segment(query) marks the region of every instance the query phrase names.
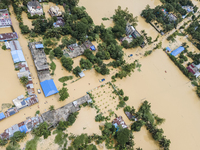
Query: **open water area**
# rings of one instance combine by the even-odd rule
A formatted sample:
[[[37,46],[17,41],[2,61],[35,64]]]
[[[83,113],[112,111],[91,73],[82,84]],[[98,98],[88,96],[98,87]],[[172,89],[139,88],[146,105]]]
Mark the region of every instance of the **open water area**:
[[[129,96],[129,99],[126,103],[131,106],[135,106],[136,111],[144,100],[150,101],[152,112],[167,120],[160,126],[164,131],[164,135],[171,140],[170,150],[200,150],[200,121],[199,117],[200,113],[200,100],[195,93],[195,89],[191,84],[190,80],[177,68],[162,49],[158,49],[149,56],[145,57],[143,55],[146,50],[150,50],[156,45],[150,45],[143,49],[139,48],[124,50],[125,54],[124,59],[130,63],[138,59],[141,65],[141,71],[136,70],[131,76],[115,82],[118,87],[124,91],[125,95]],[[49,110],[49,105],[54,105],[55,109],[63,106],[86,94],[86,92],[91,90],[101,85],[100,79],[105,78],[105,82],[111,81],[111,76],[117,72],[116,68],[111,71],[110,75],[103,76],[99,74],[94,69],[83,72],[87,76],[71,84],[71,80],[67,81],[67,86],[70,97],[62,102],[58,101],[59,97],[58,94],[45,98],[43,94],[38,94],[39,103],[21,110],[16,114],[10,117],[0,121],[0,134],[7,128],[22,121],[26,120],[26,118],[35,116],[35,112],[39,109],[41,114]],[[113,26],[112,19],[105,21],[102,20],[103,17],[111,18],[115,10],[119,5],[124,9],[128,7],[129,12],[133,13],[133,16],[138,16],[138,24],[136,28],[138,31],[145,30],[148,36],[152,36],[153,41],[159,33],[139,15],[148,3],[152,8],[162,3],[158,0],[128,0],[124,1],[120,0],[80,0],[79,6],[84,6],[89,15],[91,16],[95,24],[99,25],[102,23],[107,27]],[[14,67],[11,55],[9,50],[0,50],[0,67],[1,71],[0,86],[0,105],[7,103],[12,104],[12,100],[21,94],[25,95],[25,88],[21,85]],[[96,110],[88,107],[80,109],[78,117],[74,125],[68,128],[66,132],[78,135],[82,133],[93,134],[91,133],[102,134],[98,126],[102,123],[95,122]],[[39,88],[41,89],[32,57],[28,46],[28,39],[21,33],[18,22],[11,6],[10,8],[12,24],[19,37],[19,41],[30,70],[33,80],[35,91]],[[140,132],[134,132],[135,148],[140,147],[144,150],[159,150],[159,146],[153,139],[144,126]],[[159,37],[158,42],[162,41],[162,48],[169,46],[174,49],[181,45],[185,41],[189,46],[188,51],[198,51],[185,37],[177,36],[175,43],[169,43],[164,35]],[[55,75],[52,77],[59,91],[62,87],[62,83],[57,80],[64,76],[68,76],[73,74],[65,70],[58,59],[54,59],[56,66]],[[39,139],[37,150],[54,150],[61,149],[54,142],[55,134],[47,138],[49,139]],[[121,109],[115,112],[122,117],[129,127],[131,123]],[[30,27],[32,26],[30,21],[25,13],[22,13],[23,22]],[[26,139],[20,143],[21,149],[25,147],[25,142],[33,138],[29,133]],[[78,65],[80,60],[84,56],[80,56],[74,59],[74,67]],[[49,6],[44,4],[45,16],[49,18],[47,11],[49,7],[53,3],[49,3]],[[4,33],[10,30],[8,27],[7,29],[0,29],[0,33]],[[116,105],[110,103],[109,107],[114,110]],[[101,88],[97,90],[103,94],[104,88]],[[193,0],[196,5],[200,6],[200,2]],[[98,147],[99,150],[107,149],[103,146],[103,148]],[[133,54],[133,57],[128,57],[129,54]],[[5,146],[0,149],[5,150]],[[78,79],[74,76],[73,80]],[[98,91],[93,90],[95,94]],[[107,98],[104,95],[102,99]],[[98,105],[102,105],[100,101]]]

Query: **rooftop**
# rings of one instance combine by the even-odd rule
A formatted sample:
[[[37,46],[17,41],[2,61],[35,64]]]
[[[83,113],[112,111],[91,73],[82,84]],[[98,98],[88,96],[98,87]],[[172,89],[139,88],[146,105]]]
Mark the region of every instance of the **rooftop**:
[[[17,33],[15,32],[11,32],[13,33],[8,33],[0,34],[0,41],[11,40],[19,39],[18,38]]]
[[[115,118],[112,123],[115,124],[117,124],[117,126],[122,126],[122,128],[128,128],[126,124],[121,116],[120,116],[116,118]]]
[[[9,14],[8,10],[6,9],[0,9],[0,28],[7,27],[11,26],[12,24]]]
[[[42,114],[42,116],[43,120],[47,122],[49,124],[53,126],[56,126],[61,120],[66,121],[68,117],[70,114],[80,110],[79,105],[80,105],[86,102],[91,99],[89,95],[88,94],[64,106],[53,111],[48,111]],[[75,103],[75,107],[74,105]]]
[[[34,60],[35,66],[38,73],[38,75],[40,82],[42,82],[46,80],[50,80],[51,78],[49,70],[49,64],[48,66],[47,61],[45,53],[43,47],[42,42],[31,42],[33,43],[29,43],[29,48],[31,52],[33,60]]]
[[[61,16],[62,14],[62,12],[58,6],[51,6],[48,12],[49,12],[49,13],[52,17],[55,16]]]

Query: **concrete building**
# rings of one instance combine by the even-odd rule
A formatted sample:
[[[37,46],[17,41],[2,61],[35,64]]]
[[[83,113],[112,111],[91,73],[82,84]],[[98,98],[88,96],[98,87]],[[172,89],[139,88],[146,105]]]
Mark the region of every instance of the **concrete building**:
[[[58,91],[53,80],[52,81],[49,69],[49,65],[48,65],[42,42],[31,42],[33,43],[29,43],[29,48],[31,52],[33,60],[34,61],[38,76],[39,80],[40,80],[40,84],[44,93],[45,97],[51,96],[52,95],[58,93]]]
[[[0,34],[0,41],[5,41],[6,40],[7,41],[14,40],[18,39],[17,33],[15,32],[11,32],[13,33],[8,33]]]
[[[88,40],[86,41],[81,45],[80,46],[76,43],[69,45],[68,46],[68,50],[64,50],[63,52],[66,57],[74,58],[79,56],[83,54],[86,49],[95,50],[96,50],[95,46]]]
[[[80,110],[79,105],[81,105],[91,99],[89,95],[88,94],[64,106],[53,111],[48,111],[42,114],[42,116],[43,120],[47,122],[47,123],[51,125],[49,126],[53,126],[55,127],[59,122],[60,121],[67,121],[68,117],[70,114]]]
[[[0,28],[10,27],[12,24],[9,14],[8,10],[6,9],[0,9]]]
[[[48,66],[47,61],[45,53],[43,47],[42,42],[31,42],[33,43],[29,43],[29,48],[31,51],[32,57],[35,64],[36,69],[38,74],[38,79],[39,77],[40,82],[42,82],[46,80],[50,80],[51,78],[49,70],[49,64]]]
[[[48,12],[51,16],[52,17],[56,16],[57,17],[62,16],[62,12],[58,6],[51,6]]]
[[[39,2],[35,0],[32,0],[27,3],[28,11],[31,15],[31,16],[35,15],[39,15],[39,16],[43,15],[43,11],[42,7]]]
[[[126,27],[125,31],[126,29],[126,34],[129,42],[131,42],[131,38],[133,38],[133,40],[136,38],[141,36],[139,32],[132,26],[129,24],[128,23]],[[142,48],[146,45],[144,41],[140,46]],[[131,34],[132,37],[130,37]]]

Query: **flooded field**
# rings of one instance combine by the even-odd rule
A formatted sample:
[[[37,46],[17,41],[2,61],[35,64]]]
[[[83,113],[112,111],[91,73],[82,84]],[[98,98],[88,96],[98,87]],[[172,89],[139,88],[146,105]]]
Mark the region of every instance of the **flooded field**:
[[[174,64],[168,57],[162,49],[155,50],[150,56],[144,57],[143,55],[146,50],[151,50],[154,46],[154,44],[143,49],[139,48],[126,50],[124,49],[125,54],[124,59],[131,64],[137,58],[142,65],[140,72],[136,70],[131,76],[121,80],[117,80],[115,83],[119,88],[124,90],[125,95],[129,96],[128,105],[133,106],[138,109],[144,99],[148,100],[151,104],[152,108],[152,112],[161,117],[166,119],[165,123],[160,126],[164,131],[164,135],[171,140],[170,150],[187,150],[189,149],[196,150],[200,149],[200,144],[198,141],[200,138],[199,130],[200,122],[199,118],[200,110],[200,102],[190,82]],[[0,122],[0,133],[9,127],[26,119],[27,117],[34,116],[37,109],[42,113],[48,110],[50,105],[54,105],[56,109],[84,95],[89,91],[103,84],[98,81],[105,77],[105,83],[111,80],[111,76],[116,72],[116,68],[112,70],[110,75],[102,76],[93,69],[85,71],[85,77],[73,83],[70,82],[77,79],[75,76],[72,80],[66,82],[70,97],[65,102],[58,102],[59,96],[58,94],[45,98],[43,93],[38,94],[39,103],[29,107],[25,108],[18,113]],[[139,2],[135,0],[127,0],[126,2],[118,0],[98,0],[94,1],[90,0],[81,0],[79,5],[85,7],[87,12],[93,19],[95,24],[99,25],[103,22],[106,27],[112,26],[112,20],[102,21],[103,17],[111,17],[119,4],[124,10],[126,6],[134,16],[138,16],[138,26],[135,28],[140,31],[145,29],[148,35],[155,39],[158,34],[157,31],[148,24],[139,15],[148,3],[152,7],[161,4],[159,0],[143,0]],[[17,77],[17,73],[14,69],[12,58],[9,50],[4,51],[0,49],[0,60],[1,64],[7,64],[0,66],[1,70],[1,77],[0,81],[1,85],[1,95],[0,106],[4,103],[12,103],[12,99],[22,94],[25,94],[25,89],[20,83]],[[86,107],[80,110],[78,117],[73,126],[68,128],[66,132],[78,135],[82,133],[86,133],[90,134],[95,133],[100,134],[99,125],[95,120],[96,110]],[[111,91],[107,86],[92,91],[95,96],[96,103],[100,108],[103,113],[110,109],[114,110],[117,115],[121,116],[129,127],[131,123],[125,115],[122,109],[115,110],[116,105],[114,99],[111,98],[115,95],[110,95]],[[29,41],[21,33],[18,23],[13,12],[12,6],[10,7],[11,19],[15,30],[18,34],[20,43],[26,60],[29,66],[33,80],[35,91],[39,88],[41,89],[34,64],[32,60],[31,53],[27,46]],[[134,133],[135,148],[140,147],[146,150],[158,150],[159,148],[157,144],[152,138],[148,131],[143,127],[140,132]],[[158,39],[162,41],[162,48],[169,46],[173,50],[180,46],[185,41],[189,46],[189,51],[198,51],[185,37],[177,36],[175,43],[169,43],[164,35]],[[53,78],[58,90],[62,88],[62,83],[58,81],[60,77],[73,75],[65,70],[58,59],[54,59],[56,66],[55,74]],[[38,143],[38,150],[51,150],[59,149],[58,145],[54,144],[55,134],[46,139],[41,139]],[[49,5],[43,4],[46,18],[49,18],[48,10],[54,3],[48,3]],[[30,21],[25,13],[22,13],[24,24],[31,26]],[[74,59],[73,67],[77,67],[82,56]],[[27,141],[33,137],[29,134],[25,141],[20,143],[22,149]],[[4,30],[0,29],[0,33],[8,32],[9,28]],[[128,54],[133,54],[133,57],[129,58]],[[199,2],[194,2],[200,6]]]

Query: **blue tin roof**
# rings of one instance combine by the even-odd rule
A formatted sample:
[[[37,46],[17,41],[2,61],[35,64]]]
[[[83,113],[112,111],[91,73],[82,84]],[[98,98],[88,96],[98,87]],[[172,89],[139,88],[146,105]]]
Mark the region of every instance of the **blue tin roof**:
[[[36,44],[35,47],[38,48],[44,48],[43,44]]]
[[[24,126],[19,127],[20,132],[22,132],[27,133],[28,131],[27,127],[25,126],[27,125],[22,125]]]
[[[3,112],[1,112],[0,115],[0,120],[4,119],[5,118],[6,118]]]
[[[171,52],[171,55],[175,56],[179,54],[183,51],[185,50],[185,48],[181,46],[175,50]]]
[[[52,95],[58,93],[58,91],[53,80],[53,79],[49,80],[46,80],[42,82],[40,82],[40,84],[44,93],[45,97],[51,96]]]

